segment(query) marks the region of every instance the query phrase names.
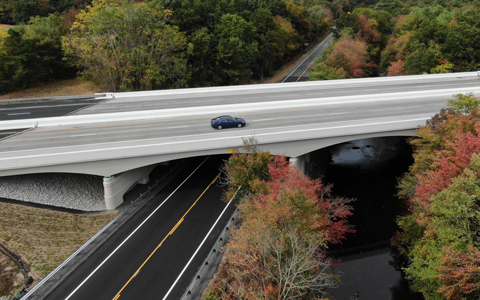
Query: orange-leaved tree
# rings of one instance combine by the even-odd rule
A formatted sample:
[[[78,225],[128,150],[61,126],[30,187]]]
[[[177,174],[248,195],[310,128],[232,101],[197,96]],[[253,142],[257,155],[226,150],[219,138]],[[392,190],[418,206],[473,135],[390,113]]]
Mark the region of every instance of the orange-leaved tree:
[[[354,232],[353,227],[346,222],[346,217],[352,214],[351,199],[332,197],[331,186],[324,186],[320,180],[313,180],[304,175],[295,166],[290,166],[285,157],[277,156],[268,164],[268,180],[264,181],[265,189],[255,195],[251,195],[240,204],[242,226],[233,230],[231,239],[226,248],[226,254],[218,272],[204,295],[204,299],[306,299],[318,297],[324,294],[327,288],[336,286],[338,277],[331,273],[332,261],[324,254],[329,243],[339,243],[350,232]]]
[[[478,107],[478,100],[472,94],[458,95],[449,104],[449,108],[442,111],[417,130],[417,137],[410,142],[415,149],[414,157],[415,161],[399,183],[400,195],[409,207],[409,214],[398,218],[398,224],[401,230],[392,241],[409,260],[408,266],[404,269],[413,289],[422,293],[428,299],[438,299],[442,298],[453,299],[476,299],[480,294],[480,285],[478,285],[479,253],[478,231],[480,230],[480,210],[478,204],[480,197],[480,114]]]

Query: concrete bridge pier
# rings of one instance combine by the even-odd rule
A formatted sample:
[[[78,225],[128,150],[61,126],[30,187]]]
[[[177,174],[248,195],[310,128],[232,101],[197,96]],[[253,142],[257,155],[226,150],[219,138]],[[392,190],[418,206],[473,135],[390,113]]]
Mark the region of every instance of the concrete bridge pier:
[[[152,170],[157,166],[155,164],[135,169],[118,174],[104,177],[103,183],[104,187],[104,192],[106,208],[108,210],[114,209],[123,203],[123,196],[131,187],[137,183],[146,184],[149,180],[149,175]]]
[[[310,153],[306,153],[306,154],[295,157],[290,157],[289,161],[291,165],[293,165],[297,167],[304,175],[306,170],[306,165],[310,163]]]

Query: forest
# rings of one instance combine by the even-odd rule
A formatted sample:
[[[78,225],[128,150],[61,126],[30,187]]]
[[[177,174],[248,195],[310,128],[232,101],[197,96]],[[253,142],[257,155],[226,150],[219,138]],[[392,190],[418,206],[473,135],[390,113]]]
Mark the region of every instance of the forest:
[[[310,80],[316,80],[384,76],[391,76],[425,74],[470,71],[477,71],[480,67],[480,1],[381,1],[368,8],[364,7],[357,7],[353,11],[342,14],[335,23],[336,42],[315,62],[314,69],[310,76]]]
[[[109,91],[126,91],[258,83],[284,66],[286,62],[303,53],[308,45],[315,44],[331,31],[335,33],[335,41],[316,62],[310,75],[311,80],[441,73],[477,70],[480,63],[480,50],[476,45],[480,44],[480,1],[441,0],[401,1],[397,0],[367,1],[343,0],[223,0],[219,1],[177,0],[18,0],[3,0],[0,4],[0,23],[15,25],[7,31],[0,30],[0,94],[49,82],[78,76],[93,81]]]
[[[0,89],[1,93],[36,85],[48,81],[77,76],[92,80],[109,91],[125,91],[240,84],[259,82],[304,50],[305,44],[315,42],[322,38],[333,25],[335,5],[328,1],[293,2],[280,0],[174,0],[156,0],[144,1],[122,0],[65,1],[29,0],[20,8],[21,1],[4,1],[0,11],[0,18],[3,22],[16,25],[3,34],[0,44]],[[29,9],[36,2],[36,7]]]
[[[458,94],[449,103],[448,107],[437,114],[423,126],[418,129],[416,136],[410,139],[410,143],[414,149],[414,163],[399,181],[399,195],[409,212],[398,218],[399,232],[392,238],[392,243],[407,259],[403,268],[414,290],[422,293],[426,299],[477,299],[480,295],[480,242],[478,233],[480,229],[480,208],[478,202],[480,198],[480,113],[479,109],[480,101],[471,94]]]

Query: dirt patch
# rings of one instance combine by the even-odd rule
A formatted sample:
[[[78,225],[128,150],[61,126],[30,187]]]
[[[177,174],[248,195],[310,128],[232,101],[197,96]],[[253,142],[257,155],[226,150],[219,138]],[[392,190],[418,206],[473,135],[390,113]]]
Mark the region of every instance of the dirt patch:
[[[2,24],[0,24],[0,30],[5,31],[9,31],[7,30],[11,28],[14,27],[14,25]]]
[[[0,253],[0,296],[7,296],[11,294],[15,287],[16,282],[17,274],[20,274],[17,266],[11,259],[2,253]],[[23,276],[22,279],[23,282]]]
[[[12,251],[21,255],[22,259],[29,265],[31,270],[28,275],[34,278],[34,284],[38,283],[42,277],[47,275],[79,248],[117,215],[117,210],[107,213],[91,215],[79,215],[19,205],[0,202],[0,240]],[[19,271],[16,265],[1,258],[0,263],[0,274],[3,269],[0,281],[6,285],[6,290],[0,290],[0,295],[6,291],[11,295],[24,287],[23,276],[18,280],[17,275]],[[13,275],[9,267],[14,267]]]

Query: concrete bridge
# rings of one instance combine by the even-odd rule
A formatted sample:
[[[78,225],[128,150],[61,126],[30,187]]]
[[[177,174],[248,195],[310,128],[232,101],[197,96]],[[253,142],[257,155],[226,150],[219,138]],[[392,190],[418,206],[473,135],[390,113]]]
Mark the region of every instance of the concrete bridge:
[[[123,193],[134,183],[148,183],[148,175],[158,163],[189,157],[227,153],[242,146],[244,138],[255,137],[260,148],[268,149],[272,154],[282,154],[292,158],[292,162],[302,169],[310,152],[339,143],[366,138],[390,136],[413,136],[417,128],[447,104],[454,94],[472,92],[480,94],[480,81],[476,72],[396,77],[257,85],[124,93],[109,93],[104,95],[104,102],[72,116],[8,121],[0,122],[0,130],[17,131],[21,133],[0,142],[0,176],[53,172],[90,174],[104,176],[105,198],[107,209],[113,209],[123,202]],[[224,114],[244,117],[248,123],[245,128],[226,129],[219,131],[212,129],[209,124],[210,118]]]

